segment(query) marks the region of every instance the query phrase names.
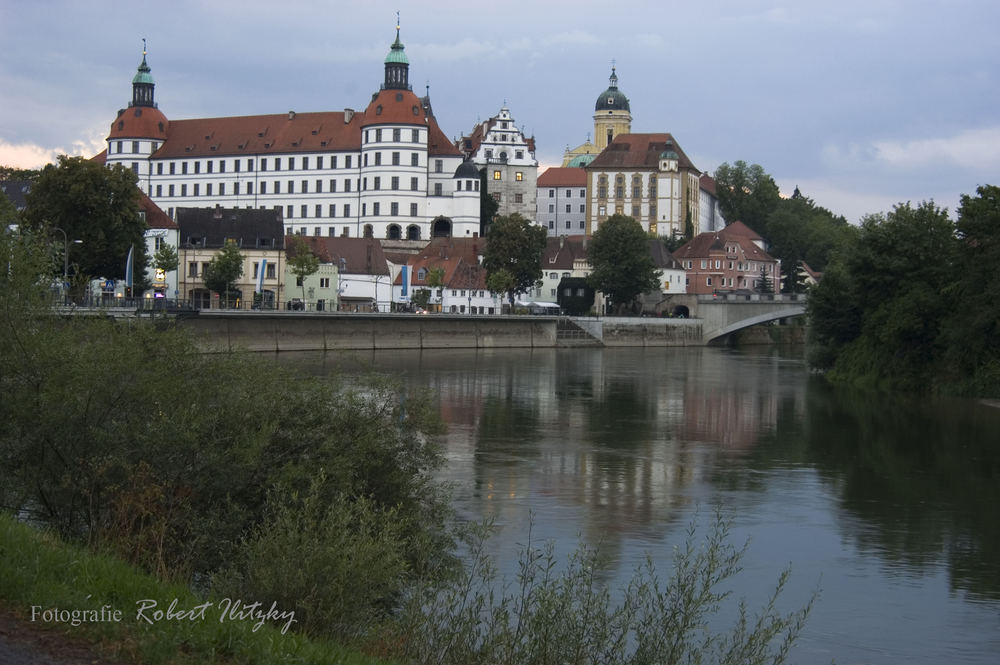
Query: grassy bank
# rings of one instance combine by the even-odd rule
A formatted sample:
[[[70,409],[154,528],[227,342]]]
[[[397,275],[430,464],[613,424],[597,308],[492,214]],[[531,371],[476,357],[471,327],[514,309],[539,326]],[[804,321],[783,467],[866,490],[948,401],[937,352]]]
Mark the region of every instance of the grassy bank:
[[[237,611],[227,599],[210,598],[211,606],[183,586],[166,584],[116,559],[91,554],[83,548],[65,543],[55,537],[20,524],[8,515],[0,513],[0,605],[24,621],[52,632],[53,640],[68,636],[93,642],[95,654],[128,662],[181,664],[240,663],[268,665],[276,663],[371,665],[383,662],[328,642],[311,640],[296,633],[293,627],[283,633],[290,608],[276,608],[276,614],[287,613],[260,627],[257,613],[241,613],[254,599],[239,599],[244,605]],[[176,599],[173,612],[168,612],[169,605]],[[270,605],[259,609],[266,614]]]

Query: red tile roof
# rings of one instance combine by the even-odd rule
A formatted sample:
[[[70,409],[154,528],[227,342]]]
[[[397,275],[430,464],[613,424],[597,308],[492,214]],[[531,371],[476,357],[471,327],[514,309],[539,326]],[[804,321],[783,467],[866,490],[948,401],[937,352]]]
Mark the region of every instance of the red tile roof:
[[[667,150],[672,150],[678,154],[678,164],[680,168],[698,171],[670,133],[636,133],[617,135],[612,141],[591,163],[583,168],[601,170],[620,168],[658,168],[660,155]]]
[[[586,172],[583,168],[577,167],[551,167],[537,177],[537,187],[586,187]]]
[[[716,183],[713,177],[706,173],[704,173],[700,176],[699,183],[700,189],[704,190],[713,196],[716,196]]]
[[[382,245],[376,238],[331,237],[327,236],[298,236],[307,243],[312,251],[322,263],[333,264],[344,274],[390,275]],[[285,238],[285,247],[295,247],[291,235]]]
[[[145,212],[145,219],[148,227],[152,229],[177,229],[178,227],[176,223],[144,193],[140,191],[139,209]]]
[[[442,238],[433,238],[426,247],[407,261],[410,271],[410,282],[414,287],[426,285],[426,279],[422,280],[418,279],[419,270],[424,267],[428,272],[435,268],[442,268],[444,272],[444,283],[446,288],[485,289],[486,271],[480,267],[478,257],[485,250],[485,240],[481,238]],[[397,276],[394,284],[401,285],[401,277]]]
[[[156,107],[147,107],[138,106],[121,110],[111,127],[108,139],[124,138],[143,138],[165,140],[169,133],[170,124],[165,115]]]
[[[541,264],[543,272],[551,269],[562,270],[571,270],[576,259],[586,260],[587,255],[586,248],[587,236],[562,236],[558,237],[547,237],[546,246],[543,252]]]

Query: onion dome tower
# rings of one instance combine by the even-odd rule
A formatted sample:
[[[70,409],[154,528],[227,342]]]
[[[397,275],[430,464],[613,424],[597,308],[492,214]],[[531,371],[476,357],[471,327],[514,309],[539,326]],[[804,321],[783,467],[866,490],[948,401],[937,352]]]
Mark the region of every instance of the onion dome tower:
[[[609,145],[616,135],[631,133],[631,119],[629,100],[618,88],[618,79],[615,66],[613,64],[609,82],[609,87],[599,96],[595,105],[594,124],[595,143],[597,150],[601,151]]]
[[[149,195],[150,158],[168,138],[169,122],[163,113],[157,108],[154,98],[155,83],[146,59],[146,47],[144,39],[142,60],[132,81],[132,100],[126,109],[121,109],[111,126],[107,141],[106,161],[108,165],[118,163],[132,169],[138,177],[140,188]]]
[[[408,81],[408,74],[409,62],[404,50],[404,47],[400,40],[400,27],[398,19],[396,29],[397,31],[396,38],[385,60],[385,76],[383,85],[383,89],[399,89],[406,90],[410,89]]]

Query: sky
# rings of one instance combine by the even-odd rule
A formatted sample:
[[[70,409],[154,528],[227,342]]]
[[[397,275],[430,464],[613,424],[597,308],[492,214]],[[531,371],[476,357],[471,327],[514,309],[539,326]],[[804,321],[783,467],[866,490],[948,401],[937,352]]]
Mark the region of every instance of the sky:
[[[383,61],[395,36],[397,10],[415,93],[429,91],[437,121],[448,137],[457,138],[507,105],[518,126],[535,139],[540,169],[561,164],[564,149],[582,144],[593,133],[593,110],[615,63],[621,91],[630,99],[633,132],[670,132],[698,169],[712,174],[721,163],[760,164],[787,196],[795,189],[852,222],[900,203],[931,201],[955,214],[961,195],[1000,181],[1000,6],[995,0],[686,1],[507,0],[493,3],[448,0],[342,1],[175,0],[171,2],[88,0],[0,1],[0,165],[36,168],[63,154],[91,156],[100,151],[118,109],[127,106],[145,37],[158,106],[169,119],[363,109],[383,80]]]

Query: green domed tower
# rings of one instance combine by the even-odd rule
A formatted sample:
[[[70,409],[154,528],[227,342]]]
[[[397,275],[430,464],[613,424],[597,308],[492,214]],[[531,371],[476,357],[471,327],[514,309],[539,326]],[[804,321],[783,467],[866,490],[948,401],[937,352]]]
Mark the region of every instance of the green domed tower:
[[[596,148],[600,152],[609,145],[616,135],[631,133],[631,116],[628,98],[618,89],[618,79],[614,65],[609,80],[609,87],[599,96],[595,105],[594,124],[594,132]]]

